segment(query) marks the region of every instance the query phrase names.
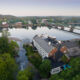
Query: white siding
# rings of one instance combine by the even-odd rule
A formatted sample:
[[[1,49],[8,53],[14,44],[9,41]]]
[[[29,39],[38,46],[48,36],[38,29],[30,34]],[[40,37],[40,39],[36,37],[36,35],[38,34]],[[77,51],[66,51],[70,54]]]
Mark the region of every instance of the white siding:
[[[43,49],[42,50],[42,46],[41,48],[40,45],[34,40],[33,39],[34,45],[37,49],[39,53],[42,57],[43,58],[48,57],[48,53]]]

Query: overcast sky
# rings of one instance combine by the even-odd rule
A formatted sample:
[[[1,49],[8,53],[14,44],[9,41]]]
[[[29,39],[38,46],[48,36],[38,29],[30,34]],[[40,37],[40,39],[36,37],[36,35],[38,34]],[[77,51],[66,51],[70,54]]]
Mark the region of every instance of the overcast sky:
[[[0,0],[0,14],[2,14],[7,15],[5,14],[9,15],[22,16],[80,16],[80,0]]]

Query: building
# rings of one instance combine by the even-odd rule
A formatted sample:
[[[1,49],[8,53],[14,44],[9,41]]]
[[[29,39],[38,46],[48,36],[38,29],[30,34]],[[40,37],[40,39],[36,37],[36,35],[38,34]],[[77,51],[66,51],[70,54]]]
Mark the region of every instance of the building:
[[[22,26],[22,22],[16,22],[15,25],[16,28],[21,28]]]
[[[48,25],[48,19],[42,19],[41,23],[42,23],[46,25]]]
[[[68,50],[67,50],[66,46],[65,46],[60,42],[62,41],[57,41],[55,37],[46,36],[42,35],[36,35],[33,39],[33,43],[34,47],[36,47],[39,53],[42,57],[43,60],[46,58],[50,60],[53,68],[51,71],[51,74],[53,74],[57,73],[61,71],[61,66],[65,65],[64,64],[62,61],[62,56],[65,55],[66,56]]]
[[[6,22],[2,22],[2,27],[4,28],[8,28],[9,26],[10,25]]]
[[[80,55],[80,47],[78,43],[80,40],[80,39],[73,39],[71,40],[63,41],[63,44],[67,46],[69,54],[67,55],[70,57],[79,57]]]
[[[62,55],[67,53],[67,49],[63,44],[62,46],[61,41],[57,41],[55,37],[45,36],[41,35],[40,37],[40,35],[36,35],[33,39],[33,43],[34,45],[37,49],[39,53],[42,57],[43,59],[46,58],[50,58],[50,57],[54,59],[55,60],[60,60],[61,56],[64,56]]]

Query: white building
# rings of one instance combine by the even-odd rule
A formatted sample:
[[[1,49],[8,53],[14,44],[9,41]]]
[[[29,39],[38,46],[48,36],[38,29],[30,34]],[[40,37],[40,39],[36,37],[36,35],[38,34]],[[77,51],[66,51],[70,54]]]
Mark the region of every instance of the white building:
[[[61,59],[65,52],[67,52],[65,48],[61,43],[61,41],[57,41],[55,37],[46,36],[44,37],[43,35],[39,36],[41,35],[36,35],[33,39],[33,44],[37,49],[40,55],[42,56],[43,60],[46,58],[50,59],[51,60],[51,64],[53,68],[51,70],[51,74],[55,74],[60,72],[61,70],[61,66],[65,64],[61,62]]]
[[[63,55],[64,52],[67,52],[64,46],[62,45],[60,44],[62,43],[58,43],[61,41],[57,41],[55,37],[53,37],[47,36],[47,38],[42,35],[41,36],[37,35],[33,38],[33,44],[37,49],[39,53],[42,57],[43,59],[47,57],[47,58],[50,57],[51,57],[56,60],[60,60],[60,59]]]

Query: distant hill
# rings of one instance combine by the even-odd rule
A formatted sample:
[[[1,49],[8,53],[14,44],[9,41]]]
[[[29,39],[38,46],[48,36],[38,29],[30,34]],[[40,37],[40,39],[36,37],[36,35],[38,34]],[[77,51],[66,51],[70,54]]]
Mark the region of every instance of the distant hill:
[[[0,19],[9,19],[7,20],[13,19],[17,19],[18,17],[10,15],[0,15]]]

